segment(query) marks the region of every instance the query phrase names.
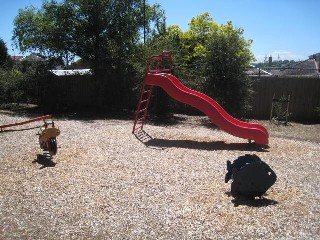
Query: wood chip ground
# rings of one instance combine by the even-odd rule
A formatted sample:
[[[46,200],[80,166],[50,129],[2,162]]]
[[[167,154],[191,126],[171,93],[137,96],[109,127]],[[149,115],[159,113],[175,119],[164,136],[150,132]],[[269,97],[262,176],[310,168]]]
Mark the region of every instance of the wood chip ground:
[[[82,120],[58,119],[56,123],[62,132],[58,139],[58,154],[52,159],[47,158],[40,149],[37,140],[37,129],[19,130],[27,126],[19,127],[0,133],[0,239],[320,239],[320,174],[320,139],[305,140],[302,135],[294,136],[295,126],[291,126],[292,135],[288,136],[279,129],[267,124],[271,136],[269,148],[261,148],[250,145],[246,140],[234,137],[207,125],[207,118],[181,116],[182,120],[178,124],[166,125],[153,125],[147,122],[145,129],[152,139],[141,142],[131,133],[133,121],[112,119],[102,120]],[[274,170],[278,178],[276,183],[267,192],[263,199],[249,200],[241,198],[235,198],[230,195],[230,183],[225,184],[226,160],[234,160],[243,154],[256,154]],[[25,120],[31,117],[2,111],[0,115],[0,124]],[[319,125],[312,125],[308,133],[319,133]],[[40,123],[28,125],[30,128]]]

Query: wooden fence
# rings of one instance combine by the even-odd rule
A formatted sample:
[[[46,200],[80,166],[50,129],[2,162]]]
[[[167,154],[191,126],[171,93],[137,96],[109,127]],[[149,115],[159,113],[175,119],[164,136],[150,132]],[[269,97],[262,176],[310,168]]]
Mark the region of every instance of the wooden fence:
[[[39,100],[40,105],[44,106],[48,109],[53,111],[57,110],[61,111],[76,110],[84,110],[104,107],[105,108],[114,110],[118,108],[123,108],[134,109],[136,104],[137,100],[133,100],[134,97],[130,87],[125,85],[124,81],[118,83],[116,89],[110,88],[110,84],[106,84],[103,86],[96,81],[94,79],[92,75],[80,75],[56,76],[52,74],[48,76],[39,83]],[[114,105],[110,104],[112,99],[113,101]],[[99,93],[101,98],[99,100]]]
[[[261,119],[269,119],[273,96],[277,98],[290,95],[289,113],[290,113],[289,121],[315,121],[317,118],[316,108],[320,106],[320,79],[316,77],[285,76],[281,77],[269,76],[263,76],[259,77],[253,77],[255,81],[255,95],[252,103],[253,109],[251,117]],[[46,106],[55,104],[59,109],[70,106],[71,108],[75,107],[79,108],[95,106],[97,104],[93,101],[95,94],[94,89],[95,89],[93,80],[91,76],[64,76],[62,77],[52,76],[48,79],[42,89],[43,93],[43,101],[47,101]],[[135,108],[136,101],[132,101],[128,103],[128,108]]]
[[[302,121],[315,121],[317,118],[316,108],[320,106],[320,78],[316,77],[294,76],[285,76],[281,77],[269,76],[262,76],[259,78],[254,76],[255,84],[255,94],[252,105],[253,105],[253,113],[252,117],[256,118],[267,119],[270,117],[270,113],[273,96],[279,99],[283,96],[286,97],[290,94],[289,113],[290,113],[289,120]]]
[[[40,85],[40,104],[44,105],[46,108],[54,110],[58,109],[60,110],[77,109],[82,108],[91,107],[95,105],[93,101],[94,97],[94,83],[92,77],[88,75],[58,76],[50,75],[45,79],[44,78]]]

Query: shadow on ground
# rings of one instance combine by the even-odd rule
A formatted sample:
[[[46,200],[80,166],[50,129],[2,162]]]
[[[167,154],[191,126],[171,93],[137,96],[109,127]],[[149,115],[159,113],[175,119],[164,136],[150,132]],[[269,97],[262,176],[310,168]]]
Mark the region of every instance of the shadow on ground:
[[[53,161],[52,156],[50,156],[50,154],[45,153],[43,154],[38,154],[37,157],[32,163],[37,163],[41,165],[40,169],[46,168],[49,167],[55,167],[56,163],[54,162]]]
[[[189,140],[177,140],[163,139],[159,139],[155,138],[148,141],[144,143],[147,147],[154,147],[166,149],[167,148],[183,148],[203,150],[231,150],[248,151],[267,152],[267,146],[260,146],[255,144],[243,143],[226,143],[222,141],[208,142]]]
[[[88,108],[69,110],[65,110],[55,111],[40,107],[36,105],[28,104],[9,104],[5,105],[0,105],[0,112],[3,114],[14,117],[24,117],[31,118],[38,117],[44,115],[51,115],[54,119],[65,120],[72,120],[83,121],[90,124],[94,120],[116,119],[119,120],[132,120],[133,122],[134,116],[134,111],[126,109],[110,112],[99,110],[93,108],[88,109]]]
[[[203,150],[212,150],[210,151],[219,150],[232,150],[247,151],[268,152],[268,145],[257,145],[253,143],[226,143],[222,141],[208,142],[203,141],[187,140],[178,140],[166,139],[152,138],[148,133],[143,130],[138,131],[140,132],[135,133],[135,137],[146,146],[152,148],[160,149],[175,148],[183,148]]]
[[[233,195],[234,199],[230,201],[235,205],[233,206],[237,207],[243,205],[253,207],[264,207],[278,204],[278,201],[277,201],[263,197],[259,198],[248,198],[240,196],[234,196]],[[232,196],[231,192],[226,192],[225,194],[229,196]]]

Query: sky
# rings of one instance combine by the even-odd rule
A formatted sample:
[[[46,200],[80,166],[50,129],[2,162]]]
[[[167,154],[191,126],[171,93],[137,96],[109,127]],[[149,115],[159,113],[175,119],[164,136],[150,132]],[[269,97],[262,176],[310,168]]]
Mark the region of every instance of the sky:
[[[165,12],[167,25],[177,25],[184,31],[188,30],[188,25],[192,18],[204,13],[209,12],[214,21],[219,24],[226,24],[228,20],[232,21],[234,27],[244,29],[244,35],[245,39],[252,39],[251,51],[255,56],[257,62],[261,62],[267,57],[272,56],[274,60],[305,60],[312,54],[320,52],[320,28],[319,24],[320,0],[145,0],[150,4],[158,3]],[[0,22],[0,36],[6,43],[10,55],[20,55],[19,50],[14,48],[11,41],[13,28],[14,28],[13,21],[18,14],[19,9],[32,5],[38,8],[42,7],[42,0],[0,0],[1,11]]]

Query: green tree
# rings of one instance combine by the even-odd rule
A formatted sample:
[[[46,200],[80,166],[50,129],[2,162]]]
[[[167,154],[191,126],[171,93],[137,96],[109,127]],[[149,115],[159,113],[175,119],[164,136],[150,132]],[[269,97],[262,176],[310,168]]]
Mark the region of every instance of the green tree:
[[[164,34],[154,39],[150,42],[150,46],[159,53],[163,49],[172,51],[174,60],[174,73],[190,88],[204,92],[220,103],[227,111],[233,115],[242,116],[250,109],[250,98],[252,94],[252,84],[245,71],[254,58],[250,50],[252,40],[246,40],[243,36],[243,28],[235,29],[231,22],[224,25],[218,25],[207,12],[191,19],[188,30],[184,32],[177,26],[169,26]]]
[[[142,45],[140,50],[140,54],[137,54],[143,61],[136,59],[136,65],[140,72],[138,80],[141,84],[144,77],[146,66],[146,59],[153,55],[157,55],[163,53],[161,51],[170,50],[174,56],[172,60],[173,60],[173,65],[177,66],[181,65],[181,41],[180,39],[183,33],[178,25],[174,25],[167,28],[152,34],[152,36],[147,39],[146,43]],[[161,88],[155,88],[153,92],[154,94],[150,106],[151,111],[153,116],[162,121],[169,119],[173,109],[175,102]],[[137,83],[138,88],[136,90],[137,94],[140,94],[140,84]],[[175,67],[174,72],[175,75],[179,75],[179,71]]]
[[[10,57],[8,53],[8,50],[4,41],[0,37],[0,68],[7,68],[11,66],[12,64],[11,58]]]
[[[109,67],[114,64],[114,59],[127,58],[141,39],[141,32],[146,23],[146,37],[151,37],[153,33],[161,30],[164,26],[164,15],[158,5],[150,6],[146,3],[146,15],[143,14],[142,0],[117,1],[115,0],[66,0],[59,2],[53,0],[44,2],[42,8],[39,10],[33,7],[28,7],[24,9],[20,9],[19,13],[14,22],[15,25],[13,39],[22,52],[31,51],[41,53],[48,56],[57,55],[64,57],[67,55],[75,55],[90,63],[94,69]]]
[[[189,53],[185,56],[185,63],[189,65],[194,65],[199,62],[203,63],[205,57],[207,52],[206,44],[209,37],[211,33],[215,31],[218,27],[217,23],[215,23],[209,13],[205,13],[200,15],[192,18],[189,24],[189,30],[184,33],[182,42],[183,46]]]
[[[207,93],[216,99],[230,113],[237,116],[244,116],[251,109],[250,102],[253,91],[252,81],[245,72],[250,63],[254,60],[254,57],[250,50],[252,40],[246,40],[243,36],[243,29],[239,28],[239,29],[234,28],[230,20],[226,25],[222,25],[217,28],[209,35],[207,43],[206,66],[206,81],[204,85]]]
[[[59,2],[53,0],[44,2],[42,8],[38,10],[32,7],[20,10],[18,15],[15,20],[14,34],[13,38],[21,51],[32,51],[41,53],[50,56],[62,57],[67,61],[70,56],[78,56],[93,69],[97,92],[95,95],[99,106],[103,105],[107,107],[119,105],[124,96],[130,95],[128,91],[130,92],[134,73],[134,69],[131,61],[138,48],[141,43],[141,34],[144,28],[148,39],[158,32],[165,28],[163,12],[158,5],[149,6],[147,2],[145,9],[141,0],[129,0],[125,1],[109,0],[66,0]]]

